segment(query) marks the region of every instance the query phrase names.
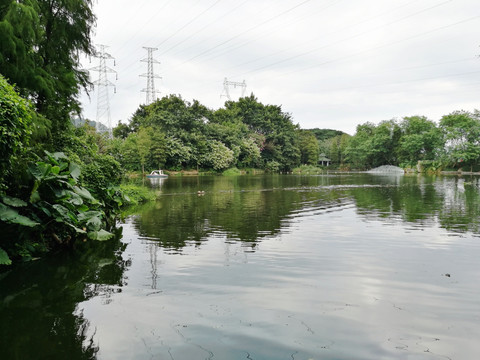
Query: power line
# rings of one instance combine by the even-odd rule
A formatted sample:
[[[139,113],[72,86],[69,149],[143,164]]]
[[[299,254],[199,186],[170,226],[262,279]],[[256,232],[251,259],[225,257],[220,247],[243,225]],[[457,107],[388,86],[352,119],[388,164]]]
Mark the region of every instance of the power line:
[[[216,19],[215,21],[207,23],[206,25],[197,31],[186,37],[181,41],[177,43],[161,53],[161,55],[163,55],[167,53],[183,43],[193,37],[220,20],[224,19],[225,16],[233,12],[242,6],[250,0],[246,0],[241,3],[224,14]]]
[[[264,25],[285,14],[290,12],[299,7],[312,0],[306,0],[270,18],[250,28],[245,31],[238,34],[220,43],[215,46],[205,50],[198,54],[183,62],[180,66],[192,61],[193,60],[229,42],[251,31]]]
[[[158,45],[157,44],[158,47],[163,44],[167,41],[172,38],[182,30],[186,27],[192,23],[199,17],[205,13],[222,0],[217,0],[214,4],[209,7],[200,14],[197,15],[172,34],[165,39]],[[127,65],[126,68],[129,68],[136,63],[136,60]],[[148,40],[149,42],[153,40],[153,36]],[[164,7],[171,2],[171,0],[164,6]],[[132,56],[128,56],[127,59],[131,57]],[[160,9],[157,13],[157,15],[160,11]]]
[[[272,67],[272,66],[287,62],[291,60],[295,59],[314,53],[318,51],[344,42],[350,40],[360,37],[364,35],[378,30],[409,18],[424,12],[428,11],[445,4],[451,2],[451,0],[448,0],[441,3],[405,16],[401,18],[383,25],[374,28],[364,32],[348,37],[342,39],[329,44],[318,47],[307,51],[300,54],[294,55],[260,67],[256,68],[245,73],[238,75],[241,76],[254,72],[268,68]],[[329,61],[325,63],[332,62]],[[361,53],[365,51],[359,52]]]
[[[344,31],[348,29],[359,25],[363,23],[368,22],[404,7],[421,0],[413,0],[399,6],[395,8],[381,13],[353,24],[351,24],[338,31],[322,34],[322,38],[330,36],[336,33]],[[267,55],[259,57],[236,65],[230,68],[231,69],[237,68],[269,57],[290,51],[294,48],[308,44],[315,40],[309,40],[302,43],[297,43],[294,47],[283,48],[283,49]],[[216,55],[211,57],[205,60],[210,60],[217,57],[225,54],[229,52],[240,48],[254,41],[258,40],[259,36],[254,39],[248,40],[232,49]],[[338,0],[320,9],[322,11],[334,5],[343,0]],[[273,32],[276,30],[271,30],[268,34]],[[355,37],[359,36],[358,33]],[[296,23],[297,21],[292,23]]]
[[[147,21],[142,21],[142,27],[139,28],[136,32],[132,34],[128,40],[124,41],[122,46],[118,49],[118,51],[122,50],[133,38],[137,36],[142,29],[142,28],[148,24],[157,17],[160,12],[170,4],[173,0],[169,0],[162,5]],[[143,6],[145,3],[141,5]]]
[[[221,1],[222,0],[217,0],[216,2],[207,8],[202,12],[198,14],[178,29],[173,34],[166,38],[158,45],[156,46],[160,46],[170,39],[172,38],[182,30],[192,23],[207,12]]]

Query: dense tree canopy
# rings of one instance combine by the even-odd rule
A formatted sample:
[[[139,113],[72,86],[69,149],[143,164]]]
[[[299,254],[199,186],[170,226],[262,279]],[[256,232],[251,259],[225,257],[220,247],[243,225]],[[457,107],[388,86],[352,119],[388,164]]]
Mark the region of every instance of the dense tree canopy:
[[[480,115],[477,110],[474,114],[463,111],[458,111],[442,117],[440,121],[440,128],[442,129],[446,143],[446,154],[449,160],[457,166],[468,166],[472,169],[474,165],[479,165],[480,153]]]
[[[70,114],[75,111],[79,111],[78,95],[81,88],[89,85],[88,72],[80,69],[79,59],[80,53],[93,54],[93,49],[90,36],[95,21],[95,17],[91,10],[92,0],[0,0],[0,72],[7,78],[9,82],[17,85],[22,95],[29,97],[34,103],[38,112],[42,115],[51,120],[54,133],[65,128],[69,123]]]
[[[345,161],[355,168],[370,168],[387,164],[405,167],[414,167],[418,161],[436,161],[439,167],[464,168],[470,170],[480,167],[480,115],[478,111],[473,112],[458,111],[442,117],[438,125],[424,116],[416,116],[406,117],[399,121],[395,120],[383,121],[377,125],[368,122],[357,126],[357,133],[347,141],[347,145],[344,152],[345,156]]]
[[[0,191],[3,186],[3,181],[11,172],[15,158],[28,145],[31,128],[32,111],[29,103],[20,97],[0,74],[0,152],[1,156],[0,161]]]
[[[170,95],[160,99],[148,106],[141,106],[133,115],[129,125],[122,124],[114,130],[114,134],[125,139],[121,148],[125,166],[131,170],[139,170],[135,163],[144,164],[148,169],[163,165],[168,169],[199,168],[208,168],[218,171],[232,166],[265,168],[267,163],[276,162],[280,170],[288,171],[299,164],[300,158],[298,126],[294,125],[290,115],[283,112],[279,106],[261,104],[253,95],[238,100],[226,102],[225,107],[214,111],[207,108],[195,100],[191,103],[176,95]],[[149,144],[145,154],[157,154],[149,156],[143,154],[142,147],[139,143],[139,137],[146,132],[150,140],[144,140],[143,144]],[[136,156],[136,160],[131,161],[129,155]]]

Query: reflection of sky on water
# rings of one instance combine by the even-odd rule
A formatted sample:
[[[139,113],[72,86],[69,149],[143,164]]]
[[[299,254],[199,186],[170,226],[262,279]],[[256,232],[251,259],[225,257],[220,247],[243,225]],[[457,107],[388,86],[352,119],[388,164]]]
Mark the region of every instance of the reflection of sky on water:
[[[480,250],[478,239],[467,233],[461,238],[453,237],[436,223],[428,223],[428,227],[413,227],[399,218],[365,217],[349,199],[322,208],[314,204],[308,209],[291,214],[287,220],[288,230],[267,237],[256,243],[255,252],[248,252],[242,242],[228,241],[227,234],[220,231],[209,235],[200,247],[188,246],[176,254],[165,252],[150,240],[139,240],[137,231],[131,222],[125,225],[124,238],[129,245],[123,256],[132,259],[132,265],[125,275],[127,284],[108,306],[101,305],[101,298],[94,298],[80,305],[96,332],[95,336],[100,345],[99,358],[134,359],[152,358],[179,359],[316,359],[320,358],[351,359],[395,358],[402,359],[475,359],[480,350],[477,340],[480,335],[478,327],[480,295],[477,282],[480,272],[478,265]]]

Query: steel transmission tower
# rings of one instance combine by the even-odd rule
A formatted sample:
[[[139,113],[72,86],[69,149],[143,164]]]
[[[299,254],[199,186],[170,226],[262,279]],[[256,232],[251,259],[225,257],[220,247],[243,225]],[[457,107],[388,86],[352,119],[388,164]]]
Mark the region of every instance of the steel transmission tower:
[[[153,103],[157,99],[156,94],[160,92],[155,89],[154,78],[162,78],[159,76],[154,74],[153,64],[155,63],[160,64],[160,62],[153,58],[153,51],[159,50],[157,48],[147,47],[142,47],[148,51],[147,58],[141,60],[141,62],[148,62],[148,69],[147,74],[139,75],[142,77],[147,77],[147,88],[140,91],[146,92],[146,105]]]
[[[114,84],[108,80],[108,73],[117,73],[114,70],[106,66],[106,60],[115,59],[108,53],[104,50],[108,47],[104,45],[98,45],[101,51],[97,51],[95,57],[100,59],[100,65],[89,70],[94,71],[98,71],[99,75],[98,79],[92,83],[97,86],[98,95],[97,102],[96,127],[97,132],[107,132],[109,137],[112,138],[112,131],[110,111],[108,87],[113,86],[116,93],[116,89]],[[105,125],[106,129],[101,127],[101,125]]]
[[[242,98],[245,94],[246,90],[246,84],[244,79],[243,82],[240,82],[228,81],[226,77],[223,84],[224,85],[224,89],[223,92],[220,96],[220,97],[224,96],[228,98],[228,100],[231,100],[230,90],[229,87],[232,86],[235,88],[240,87],[242,88],[241,96]]]

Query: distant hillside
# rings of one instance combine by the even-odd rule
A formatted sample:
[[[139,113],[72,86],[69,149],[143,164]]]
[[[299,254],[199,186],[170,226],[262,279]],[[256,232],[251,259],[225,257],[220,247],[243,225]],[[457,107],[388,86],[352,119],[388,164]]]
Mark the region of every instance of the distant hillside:
[[[346,133],[343,132],[338,130],[326,129],[312,128],[314,129],[305,129],[305,130],[313,133],[317,139],[319,141],[323,141]]]
[[[82,126],[87,122],[89,126],[96,128],[97,124],[97,122],[92,120],[87,119],[75,118],[70,120],[72,121],[72,122],[75,127],[80,127]],[[101,123],[99,123],[99,131],[102,132],[108,131],[108,127],[107,127]]]

